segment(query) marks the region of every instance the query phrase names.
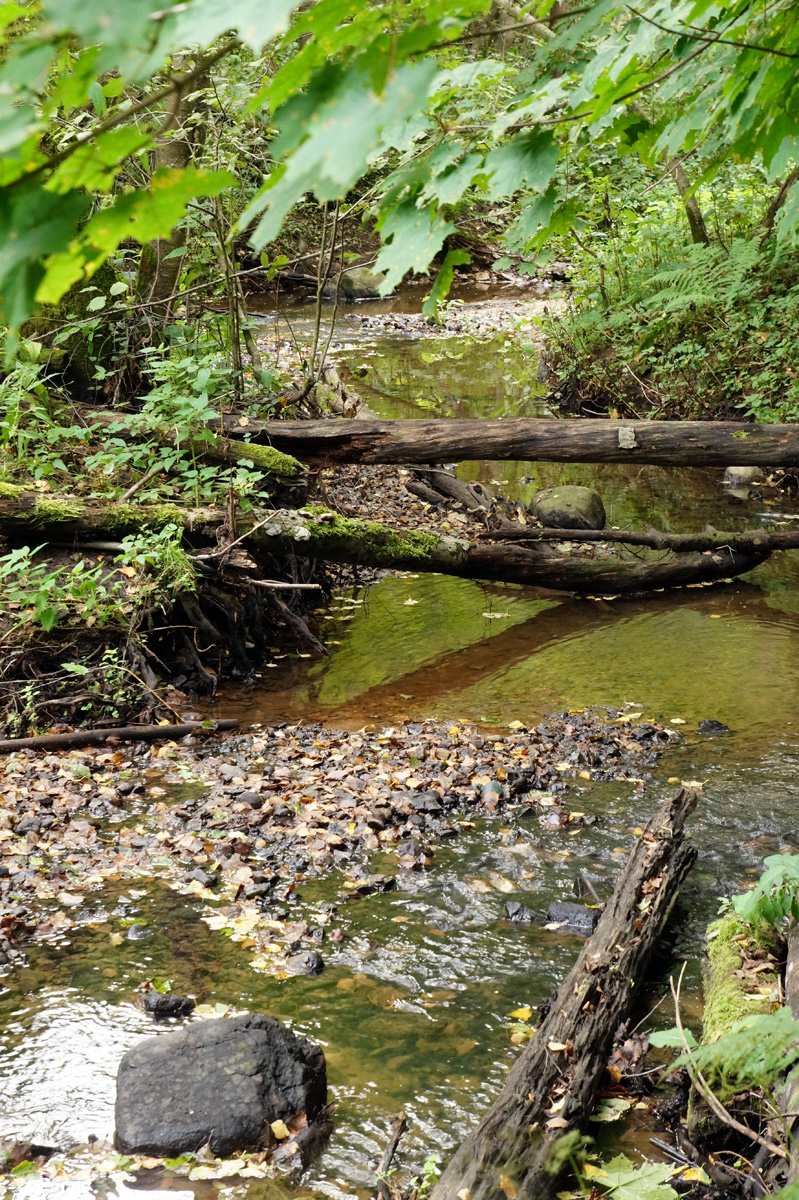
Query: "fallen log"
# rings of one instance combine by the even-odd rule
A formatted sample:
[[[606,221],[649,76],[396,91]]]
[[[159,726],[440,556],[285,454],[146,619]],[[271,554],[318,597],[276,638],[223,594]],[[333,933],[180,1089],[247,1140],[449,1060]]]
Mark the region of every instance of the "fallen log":
[[[727,466],[731,464],[783,467],[799,464],[799,425],[754,424],[733,422],[659,421],[628,421],[597,419],[502,418],[470,420],[457,419],[266,421],[229,416],[222,418],[223,432],[230,438],[248,437],[307,463],[399,464],[457,462],[465,460],[629,463],[674,466]]]
[[[511,1070],[495,1103],[454,1155],[432,1193],[431,1200],[502,1200],[518,1195],[533,1200],[551,1200],[558,1190],[558,1143],[571,1132],[580,1130],[587,1120],[601,1084],[616,1031],[631,1010],[649,958],[661,936],[681,884],[696,857],[696,851],[684,838],[684,822],[697,803],[696,793],[682,788],[649,822],[633,850],[597,925],[535,1034]]]
[[[475,544],[450,536],[394,529],[378,523],[346,518],[324,509],[256,510],[240,515],[236,532],[251,544],[279,554],[297,555],[376,568],[441,573],[470,579],[493,580],[590,595],[634,594],[660,588],[712,582],[749,572],[769,556],[770,550],[756,546],[744,552],[722,547],[709,554],[681,554],[666,562],[627,561],[618,557],[568,557],[544,545]],[[212,540],[227,515],[216,507],[185,509],[171,503],[152,505],[89,503],[75,497],[53,497],[0,483],[0,531],[31,537],[118,537],[151,527],[158,530],[170,523],[185,531],[190,541]]]
[[[718,531],[708,526],[705,531],[678,534],[665,532],[646,525],[639,531],[610,529],[596,530],[572,530],[541,527],[504,528],[477,533],[478,540],[531,543],[540,542],[617,543],[678,552],[704,552],[726,549],[744,552],[754,549],[772,551],[799,548],[799,529],[781,530],[756,529],[741,531]]]
[[[21,738],[0,740],[0,755],[23,750],[45,750],[68,749],[105,744],[109,739],[121,741],[143,741],[172,740],[199,732],[208,734],[232,730],[239,726],[238,719],[224,719],[211,722],[188,722],[180,724],[148,725],[102,728]]]

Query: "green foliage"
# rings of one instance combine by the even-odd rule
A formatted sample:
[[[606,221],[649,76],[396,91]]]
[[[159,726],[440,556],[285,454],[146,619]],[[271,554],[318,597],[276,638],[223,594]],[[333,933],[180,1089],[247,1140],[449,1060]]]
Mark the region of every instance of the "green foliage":
[[[606,1164],[597,1172],[591,1174],[591,1180],[603,1189],[603,1194],[612,1197],[616,1200],[677,1200],[678,1194],[667,1182],[674,1174],[674,1169],[670,1164],[645,1162],[635,1166],[625,1155],[620,1154]]]
[[[741,919],[752,924],[762,921],[775,926],[788,917],[799,920],[799,856],[774,855],[764,860],[766,869],[755,886],[750,891],[733,897],[731,902],[735,911]]]
[[[779,1008],[773,1013],[747,1017],[713,1042],[702,1045],[678,1057],[673,1064],[673,1070],[683,1066],[696,1066],[712,1088],[727,1095],[757,1087],[768,1089],[799,1061],[799,1023],[792,1016],[789,1008]]]
[[[167,524],[163,529],[129,536],[122,539],[123,551],[114,561],[122,566],[137,567],[146,577],[146,581],[137,591],[138,603],[162,604],[182,592],[197,593],[197,576],[195,564],[182,546],[182,530],[172,524]]]
[[[71,568],[52,568],[48,562],[34,560],[43,547],[32,549],[28,547],[17,548],[0,558],[0,596],[3,610],[14,615],[14,626],[22,626],[28,621],[36,622],[48,633],[60,621],[77,616],[85,624],[103,626],[114,620],[124,619],[120,602],[121,582],[110,584],[104,581],[102,565],[89,569],[81,559]]]

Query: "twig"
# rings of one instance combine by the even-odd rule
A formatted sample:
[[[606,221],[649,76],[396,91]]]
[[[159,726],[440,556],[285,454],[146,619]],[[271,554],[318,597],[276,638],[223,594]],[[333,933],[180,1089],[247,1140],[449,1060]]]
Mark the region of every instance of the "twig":
[[[282,590],[321,590],[321,585],[314,583],[297,583],[268,580],[249,580],[252,585],[267,589]]]
[[[768,1149],[770,1153],[782,1159],[788,1158],[786,1152],[783,1148],[763,1137],[731,1115],[718,1099],[710,1087],[694,1061],[691,1047],[686,1037],[680,1014],[680,990],[687,963],[683,963],[676,987],[672,976],[670,986],[675,1005],[675,1023],[681,1039],[688,1062],[687,1070],[693,1084],[719,1120],[747,1138]]]
[[[141,477],[119,498],[118,503],[125,503],[146,483],[165,470],[163,463],[159,463],[154,467],[151,470]]]

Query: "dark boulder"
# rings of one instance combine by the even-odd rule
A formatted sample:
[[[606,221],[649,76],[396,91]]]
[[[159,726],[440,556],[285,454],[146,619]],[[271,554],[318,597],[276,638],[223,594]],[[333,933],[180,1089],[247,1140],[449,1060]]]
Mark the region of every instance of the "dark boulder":
[[[239,1150],[256,1149],[267,1141],[269,1124],[305,1111],[309,1122],[322,1115],[327,1099],[326,1066],[322,1048],[304,1038],[298,1037],[273,1018],[260,1014],[192,1023],[179,1031],[144,1040],[125,1054],[119,1066],[115,1112],[117,1149],[122,1153],[167,1156],[196,1151],[209,1142],[212,1153],[224,1157]]]
[[[718,737],[723,736],[731,732],[730,727],[723,723],[712,719],[706,719],[699,722],[697,729],[697,733],[705,737]]]
[[[586,937],[590,936],[596,927],[601,913],[597,908],[591,909],[579,903],[555,901],[549,905],[546,915],[547,924],[556,925],[563,931]]]
[[[531,922],[536,919],[537,915],[534,911],[518,901],[510,901],[506,903],[506,916],[509,921],[516,923],[526,924]]]
[[[156,991],[145,992],[143,1003],[144,1011],[158,1019],[184,1017],[192,1013],[196,1005],[193,999],[179,996],[172,993],[162,994]]]
[[[534,516],[546,527],[551,528],[581,530],[579,529],[600,530],[605,528],[606,516],[604,505],[600,496],[594,489],[580,486],[564,485],[545,490],[537,494],[533,500],[531,507]]]

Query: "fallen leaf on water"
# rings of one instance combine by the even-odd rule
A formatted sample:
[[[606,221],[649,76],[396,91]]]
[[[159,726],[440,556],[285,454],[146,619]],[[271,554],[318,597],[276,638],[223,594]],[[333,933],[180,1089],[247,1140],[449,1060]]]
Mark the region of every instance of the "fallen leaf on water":
[[[532,1015],[532,1010],[528,1007],[522,1007],[512,1011],[509,1015],[510,1017],[521,1020],[528,1020]]]
[[[493,612],[483,612],[482,616],[487,619],[500,619],[509,617],[509,612],[501,612],[497,613]]]
[[[419,605],[420,601],[412,598],[408,598],[403,602],[404,606],[410,606]]]
[[[76,893],[70,893],[65,891],[60,893],[57,898],[60,903],[65,906],[74,907],[81,905],[84,901],[84,896]]]

